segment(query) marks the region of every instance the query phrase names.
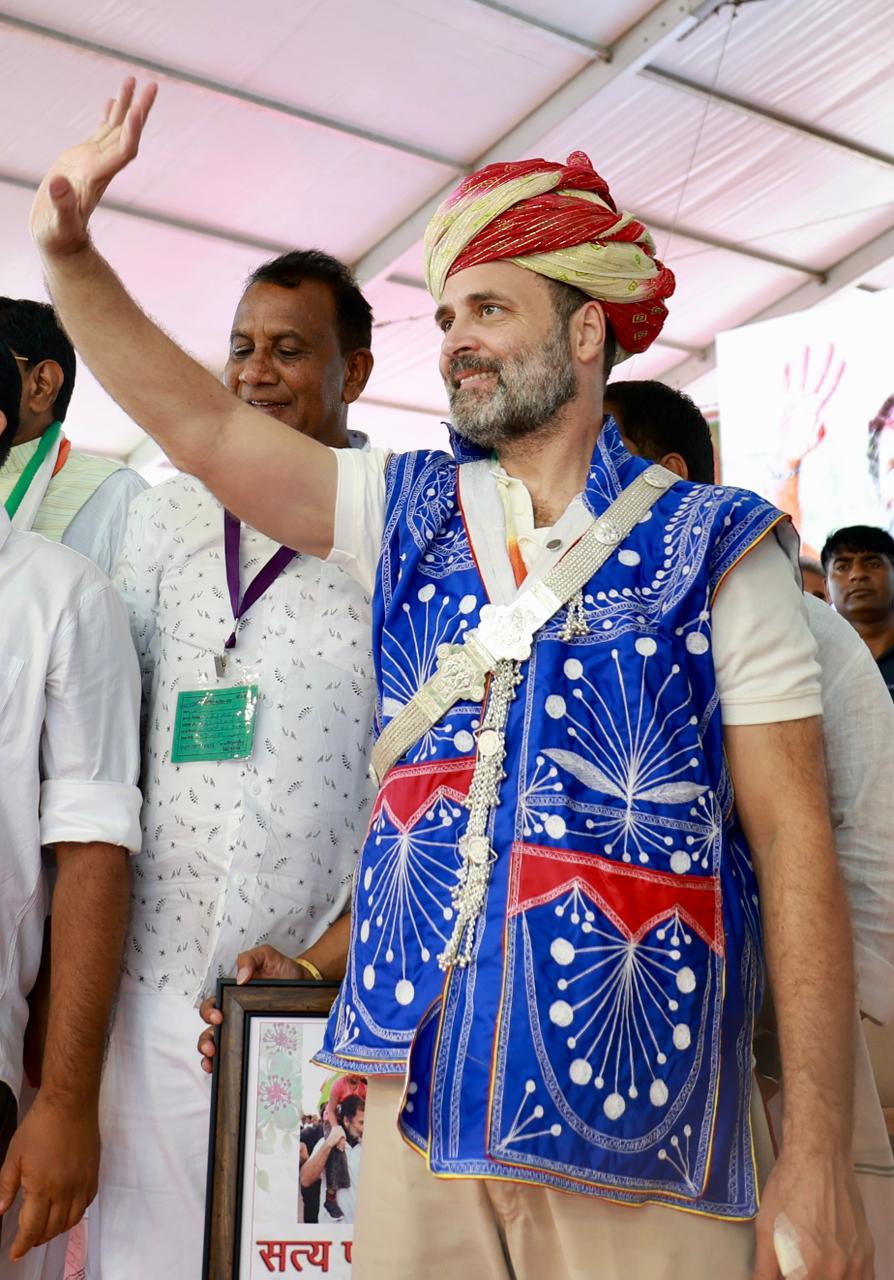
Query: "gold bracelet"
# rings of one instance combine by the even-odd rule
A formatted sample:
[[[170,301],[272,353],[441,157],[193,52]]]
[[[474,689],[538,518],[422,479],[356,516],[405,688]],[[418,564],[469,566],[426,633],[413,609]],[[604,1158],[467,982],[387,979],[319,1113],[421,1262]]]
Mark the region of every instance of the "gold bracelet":
[[[317,966],[305,958],[296,955],[293,962],[306,970],[306,971],[314,981],[325,981],[324,976]]]

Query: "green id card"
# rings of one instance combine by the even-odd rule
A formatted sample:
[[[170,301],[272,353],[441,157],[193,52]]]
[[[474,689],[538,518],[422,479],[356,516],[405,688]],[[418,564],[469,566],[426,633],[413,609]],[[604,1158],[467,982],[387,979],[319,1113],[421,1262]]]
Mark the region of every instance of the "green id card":
[[[183,691],[178,694],[171,758],[172,763],[248,759],[252,751],[258,696],[258,685],[239,684],[231,686]]]

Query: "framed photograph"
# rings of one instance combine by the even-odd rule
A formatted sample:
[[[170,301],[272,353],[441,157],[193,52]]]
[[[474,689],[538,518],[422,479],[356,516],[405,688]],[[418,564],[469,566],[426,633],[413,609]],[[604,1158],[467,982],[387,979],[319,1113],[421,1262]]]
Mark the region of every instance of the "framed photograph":
[[[217,1000],[225,1018],[219,1030],[212,1093],[203,1280],[257,1280],[272,1274],[350,1280],[356,1190],[362,1146],[366,1085],[363,1075],[333,1072],[310,1061],[321,1046],[326,1021],[338,984],[293,981],[253,982],[239,987],[232,979],[219,983]]]

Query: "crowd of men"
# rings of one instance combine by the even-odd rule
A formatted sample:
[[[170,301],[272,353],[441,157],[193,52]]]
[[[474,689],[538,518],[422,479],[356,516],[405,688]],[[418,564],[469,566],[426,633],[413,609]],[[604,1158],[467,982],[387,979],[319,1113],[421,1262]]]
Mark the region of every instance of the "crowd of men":
[[[894,540],[869,526],[838,530],[822,548],[822,589],[834,607],[802,591],[792,524],[759,496],[715,484],[710,430],[691,400],[655,382],[606,381],[613,367],[659,334],[675,283],[642,223],[620,210],[586,156],[492,166],[466,179],[432,219],[423,247],[451,410],[453,453],[392,454],[348,429],[348,412],[372,373],[371,310],[347,267],[319,251],[289,252],[254,271],[235,310],[223,385],[187,357],[136,306],[88,239],[88,221],[110,179],[134,158],[154,93],[127,82],[92,139],[62,155],[38,191],[31,223],[55,306],[0,298],[0,570],[8,606],[0,618],[0,952],[0,1274],[60,1279],[69,1235],[90,1205],[84,1268],[89,1280],[200,1275],[217,979],[222,976],[343,980],[319,1062],[366,1085],[338,1099],[303,1151],[300,1181],[320,1219],[356,1218],[356,1280],[410,1280],[415,1276],[584,1277],[601,1256],[613,1275],[862,1280],[894,1276],[894,1162],[863,1028],[894,1023],[894,764]],[[107,390],[166,451],[181,474],[151,490],[129,470],[71,451],[62,428],[75,380],[75,347]]]

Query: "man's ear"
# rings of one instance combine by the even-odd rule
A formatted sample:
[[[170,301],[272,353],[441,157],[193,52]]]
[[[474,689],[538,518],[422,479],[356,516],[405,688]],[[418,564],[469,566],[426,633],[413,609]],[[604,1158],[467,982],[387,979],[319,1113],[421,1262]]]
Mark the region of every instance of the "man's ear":
[[[678,453],[672,452],[660,458],[660,464],[668,469],[684,480],[689,480],[688,466],[683,456]]]
[[[345,366],[345,376],[342,397],[344,403],[350,404],[357,400],[364,390],[372,371],[374,361],[372,353],[369,349],[362,348],[350,352],[346,359]]]
[[[571,342],[573,355],[584,364],[589,364],[601,358],[606,334],[606,322],[603,308],[599,302],[592,300],[581,307],[574,315],[571,322]]]
[[[28,373],[30,385],[27,401],[27,407],[32,414],[39,415],[52,410],[64,382],[64,374],[62,368],[55,360],[47,359],[37,363]]]

